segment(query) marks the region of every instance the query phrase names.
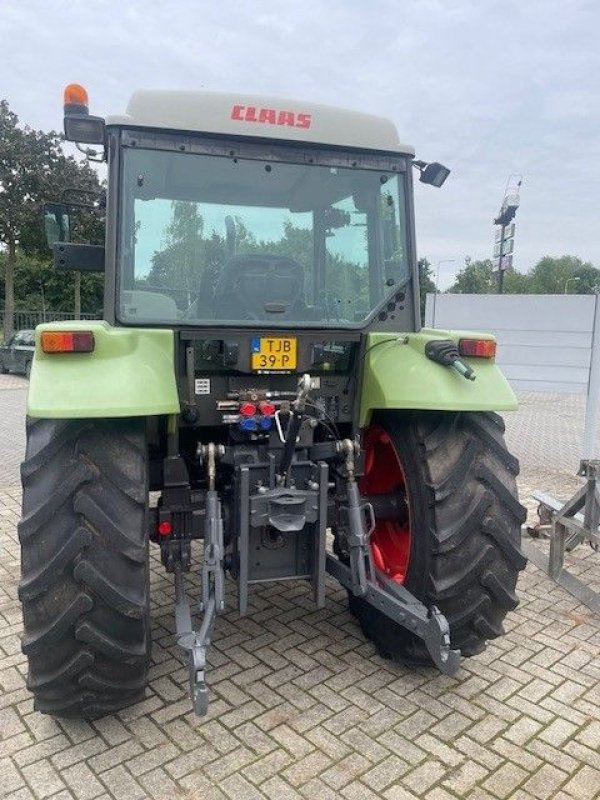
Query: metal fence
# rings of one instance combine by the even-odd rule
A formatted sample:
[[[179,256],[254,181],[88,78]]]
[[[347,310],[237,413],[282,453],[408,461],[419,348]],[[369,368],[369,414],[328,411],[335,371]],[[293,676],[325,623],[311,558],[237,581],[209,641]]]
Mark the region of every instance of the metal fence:
[[[34,329],[36,326],[45,322],[68,320],[74,319],[74,315],[72,312],[36,311],[16,311],[14,314],[14,322],[13,326],[15,330],[28,329]],[[80,319],[98,319],[98,314],[82,313]],[[0,309],[0,330],[4,323],[5,311]]]

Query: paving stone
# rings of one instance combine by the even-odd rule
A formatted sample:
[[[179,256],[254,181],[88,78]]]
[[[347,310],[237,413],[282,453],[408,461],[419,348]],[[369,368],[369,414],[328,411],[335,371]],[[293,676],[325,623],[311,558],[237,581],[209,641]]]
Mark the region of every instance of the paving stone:
[[[139,782],[149,796],[155,800],[164,800],[167,798],[174,798],[181,794],[181,790],[162,768],[158,768],[139,777]]]
[[[101,774],[100,779],[106,786],[112,796],[117,800],[140,800],[145,797],[145,791],[142,787],[127,771],[121,764]]]
[[[277,749],[245,766],[241,772],[252,782],[258,784],[263,782],[274,775],[280,772],[294,761],[291,755],[286,751],[282,749]]]
[[[528,717],[522,717],[508,728],[504,733],[504,737],[519,745],[523,745],[540,731],[544,727],[538,722]]]
[[[314,751],[285,769],[282,773],[287,782],[294,786],[299,786],[307,782],[312,778],[318,776],[331,765],[331,760],[327,755],[320,751]]]
[[[112,747],[98,755],[92,756],[89,760],[89,764],[96,773],[100,773],[126,761],[143,752],[143,748],[138,742],[132,741],[127,741],[122,744]]]
[[[0,711],[0,739],[4,740],[21,732],[25,731],[25,727],[20,717],[17,713],[14,708],[8,707]]]
[[[314,610],[307,586],[288,584],[252,588],[249,617],[237,619],[234,586],[227,585],[228,612],[219,618],[208,657],[211,704],[208,718],[193,715],[186,694],[186,668],[174,638],[173,587],[152,549],[151,570],[154,643],[150,693],[143,702],[93,723],[52,719],[34,712],[32,698],[25,688],[26,660],[20,650],[20,609],[17,596],[19,546],[15,528],[20,512],[18,464],[22,456],[23,389],[7,387],[0,378],[0,572],[0,796],[16,800],[143,800],[240,800],[258,798],[294,800],[418,800],[594,800],[600,777],[600,636],[586,609],[530,565],[519,579],[520,606],[506,620],[507,636],[489,643],[486,653],[464,661],[459,676],[450,679],[429,668],[413,669],[381,659],[364,639],[346,607],[345,592],[328,578],[326,608]],[[549,449],[543,463],[533,464],[527,454],[541,448],[539,425],[552,425],[552,415],[569,414],[578,401],[555,398],[552,414],[545,398],[537,399],[523,411],[530,427],[509,423],[509,439],[522,464],[521,489],[547,488],[566,498],[572,490]],[[580,547],[568,557],[575,570],[600,584],[600,558]]]
[[[563,786],[564,791],[571,796],[580,800],[594,800],[600,796],[600,771],[585,765]]]
[[[261,786],[264,796],[270,800],[303,800],[303,796],[288,784],[279,776],[273,776]],[[327,800],[327,794],[314,795],[321,800]],[[310,798],[310,795],[305,796]]]
[[[221,790],[225,792],[228,797],[235,798],[235,800],[264,800],[265,795],[248,781],[240,774],[234,773],[223,780],[220,785]]]
[[[24,784],[24,779],[12,761],[8,758],[0,758],[0,785],[4,792],[13,792]]]
[[[368,788],[365,784],[360,781],[353,781],[348,784],[341,790],[340,795],[347,800],[380,800],[380,795],[376,794],[372,789]]]
[[[301,787],[300,792],[303,797],[307,800],[313,800],[314,798],[318,798],[318,800],[339,800],[339,793],[333,790],[318,778],[313,778]],[[265,786],[265,787],[269,785],[268,781]]]
[[[446,786],[459,797],[463,797],[488,774],[485,768],[473,761],[466,761],[450,772],[447,775],[443,782],[444,786]]]
[[[36,800],[34,795],[29,788],[24,786],[20,789],[15,791],[10,791],[7,786],[5,790],[9,793],[3,795],[3,800]]]
[[[575,738],[590,748],[600,750],[600,721],[596,721],[592,720],[581,730],[578,732]]]
[[[550,764],[544,764],[524,785],[524,789],[540,800],[545,800],[553,795],[554,793],[566,779],[567,775],[563,772]]]
[[[527,771],[531,773],[535,771],[541,763],[541,759],[527,748],[515,744],[501,737],[493,741],[492,746],[495,751],[505,758],[522,767]]]
[[[433,760],[429,760],[412,771],[403,776],[402,783],[410,788],[416,793],[421,793],[425,792],[435,783],[441,780],[446,774],[447,770],[441,763]]]
[[[28,785],[32,790],[35,796],[40,800],[54,794],[65,787],[65,785],[56,771],[48,760],[42,760],[22,768],[22,773]]]
[[[57,752],[62,751],[69,747],[69,741],[66,736],[61,734],[45,740],[39,741],[37,743],[22,749],[17,752],[14,757],[15,762],[20,768],[38,761],[44,758],[48,758]]]
[[[483,787],[489,790],[495,796],[499,798],[508,798],[521,783],[527,778],[528,774],[525,770],[508,762],[503,765],[483,782]]]
[[[61,777],[68,787],[78,800],[91,800],[99,796],[104,792],[104,788],[87,765],[80,763],[61,771]]]

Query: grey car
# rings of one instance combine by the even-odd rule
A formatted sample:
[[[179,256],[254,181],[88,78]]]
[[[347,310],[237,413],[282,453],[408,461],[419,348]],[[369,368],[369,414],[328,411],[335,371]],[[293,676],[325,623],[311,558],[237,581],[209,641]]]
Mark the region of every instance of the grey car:
[[[12,372],[29,376],[35,348],[35,334],[33,330],[20,330],[13,335],[6,344],[0,345],[0,373]]]

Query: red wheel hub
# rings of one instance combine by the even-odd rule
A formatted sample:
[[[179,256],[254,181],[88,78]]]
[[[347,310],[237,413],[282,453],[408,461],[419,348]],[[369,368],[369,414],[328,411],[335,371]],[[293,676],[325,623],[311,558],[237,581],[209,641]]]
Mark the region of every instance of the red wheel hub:
[[[397,504],[387,506],[391,509],[383,515],[376,512],[376,525],[370,541],[374,565],[396,582],[401,584],[405,582],[410,559],[411,539],[410,515],[408,509],[406,485],[404,473],[395,448],[389,435],[382,427],[374,425],[367,430],[364,440],[365,462],[364,474],[359,483],[361,495],[371,497],[375,500],[376,496],[387,496],[391,500],[397,497]]]

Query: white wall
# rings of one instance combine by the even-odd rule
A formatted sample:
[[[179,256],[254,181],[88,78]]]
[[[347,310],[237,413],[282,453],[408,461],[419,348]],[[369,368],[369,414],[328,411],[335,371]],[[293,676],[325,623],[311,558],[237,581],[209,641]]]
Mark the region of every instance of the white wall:
[[[495,295],[427,294],[425,327],[493,332],[498,340],[497,362],[515,390],[530,391],[584,393],[587,387],[594,319],[595,297],[590,295]]]

